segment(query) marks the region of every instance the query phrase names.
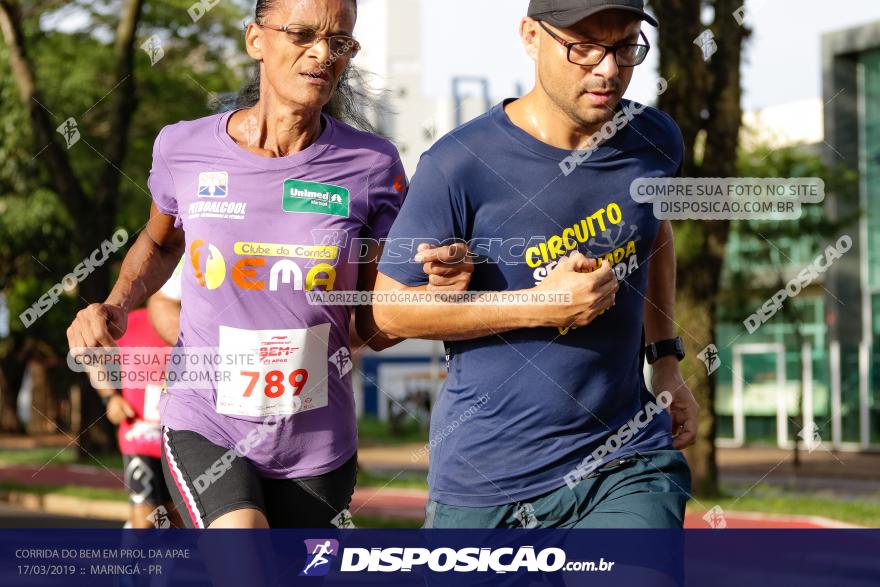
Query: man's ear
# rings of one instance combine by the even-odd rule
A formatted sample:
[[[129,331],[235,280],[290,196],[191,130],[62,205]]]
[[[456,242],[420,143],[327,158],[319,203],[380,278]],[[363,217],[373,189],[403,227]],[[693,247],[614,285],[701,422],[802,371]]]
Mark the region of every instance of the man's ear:
[[[540,48],[540,41],[539,26],[536,20],[529,17],[524,17],[520,26],[520,33],[521,39],[525,48],[526,52],[532,60],[536,61],[538,57],[538,52]]]
[[[254,23],[250,23],[247,28],[245,34],[246,51],[250,57],[256,60],[261,61],[263,57],[261,45],[263,42],[263,30]]]

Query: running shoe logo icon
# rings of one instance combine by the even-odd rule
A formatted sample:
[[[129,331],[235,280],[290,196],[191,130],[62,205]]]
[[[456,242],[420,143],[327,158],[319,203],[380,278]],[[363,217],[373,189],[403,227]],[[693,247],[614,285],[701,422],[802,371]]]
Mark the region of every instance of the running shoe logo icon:
[[[339,545],[337,540],[331,539],[308,539],[304,541],[308,555],[306,564],[299,576],[326,576],[331,569],[333,560],[338,556]]]

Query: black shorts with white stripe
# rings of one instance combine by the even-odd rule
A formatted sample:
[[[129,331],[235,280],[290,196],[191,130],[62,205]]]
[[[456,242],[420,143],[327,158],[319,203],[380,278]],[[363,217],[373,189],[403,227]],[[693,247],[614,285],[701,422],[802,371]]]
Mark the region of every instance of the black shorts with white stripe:
[[[357,458],[356,454],[338,468],[321,476],[292,479],[273,479],[262,477],[249,462],[229,449],[216,445],[196,432],[163,428],[162,463],[166,482],[172,498],[187,528],[206,528],[224,514],[240,509],[250,508],[262,511],[272,528],[320,528],[343,527],[350,522],[348,510],[357,475]]]

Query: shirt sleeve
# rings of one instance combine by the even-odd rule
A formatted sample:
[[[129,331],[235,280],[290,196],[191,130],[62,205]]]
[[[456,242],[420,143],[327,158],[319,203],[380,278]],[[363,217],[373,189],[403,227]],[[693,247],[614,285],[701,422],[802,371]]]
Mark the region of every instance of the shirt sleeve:
[[[161,287],[160,291],[169,298],[180,301],[182,297],[182,278],[184,262],[184,258],[181,258],[172,275],[166,283]]]
[[[412,260],[420,244],[446,245],[464,238],[460,207],[456,205],[455,191],[448,181],[446,176],[429,154],[424,154],[421,159],[408,191],[406,199],[388,236],[378,269],[382,273],[409,287],[417,287],[428,283],[428,279],[423,270],[423,265]]]
[[[386,238],[406,196],[407,190],[407,179],[404,167],[395,149],[393,159],[382,156],[370,174],[369,183],[369,207],[367,225],[361,236],[378,240]]]
[[[168,127],[164,127],[154,143],[152,165],[148,179],[147,184],[156,207],[162,213],[175,217],[175,227],[180,227],[182,223],[178,211],[178,205],[175,186],[173,178],[164,156],[162,147],[163,139]]]

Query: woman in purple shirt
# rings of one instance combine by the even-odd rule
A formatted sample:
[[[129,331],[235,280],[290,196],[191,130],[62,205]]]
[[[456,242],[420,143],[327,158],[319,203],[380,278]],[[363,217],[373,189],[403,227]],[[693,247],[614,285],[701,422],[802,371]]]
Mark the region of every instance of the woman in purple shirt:
[[[405,196],[407,181],[397,150],[389,141],[338,120],[358,121],[345,78],[360,44],[352,37],[357,11],[356,0],[260,0],[245,36],[247,53],[259,64],[259,82],[245,108],[164,127],[156,140],[148,185],[154,200],[149,221],[125,259],[118,280],[106,302],[82,309],[68,331],[70,347],[112,347],[125,330],[127,313],[164,284],[183,255],[181,319],[177,348],[190,362],[169,371],[161,404],[165,480],[189,528],[324,527],[344,525],[356,475],[357,431],[351,381],[350,322],[352,306],[310,303],[309,294],[319,291],[373,291],[380,248]],[[469,277],[468,264],[454,264],[448,249],[437,249],[424,269],[440,287],[464,289]],[[370,306],[358,305],[355,312],[356,333],[374,350],[397,343],[378,332]],[[192,365],[207,352],[218,362],[205,379]]]

